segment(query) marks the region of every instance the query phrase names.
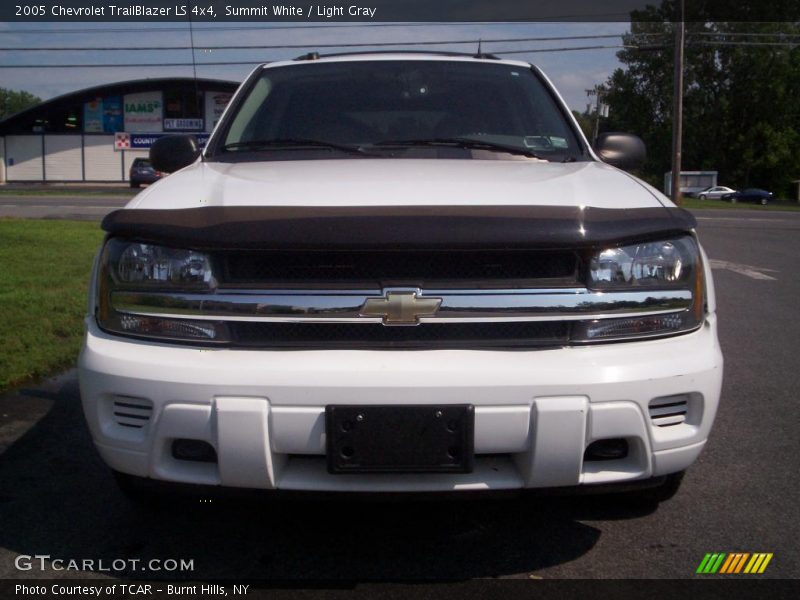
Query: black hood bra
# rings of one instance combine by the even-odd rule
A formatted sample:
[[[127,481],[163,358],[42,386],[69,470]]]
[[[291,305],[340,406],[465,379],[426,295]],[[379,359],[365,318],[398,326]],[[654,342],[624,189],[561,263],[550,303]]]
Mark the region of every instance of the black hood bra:
[[[244,206],[204,207],[181,209],[123,209],[112,212],[103,219],[102,227],[108,234],[167,245],[207,249],[248,248],[271,250],[314,250],[471,249],[587,248],[641,241],[691,232],[697,226],[694,216],[684,209],[673,207],[619,209],[567,206],[468,205],[420,206]]]

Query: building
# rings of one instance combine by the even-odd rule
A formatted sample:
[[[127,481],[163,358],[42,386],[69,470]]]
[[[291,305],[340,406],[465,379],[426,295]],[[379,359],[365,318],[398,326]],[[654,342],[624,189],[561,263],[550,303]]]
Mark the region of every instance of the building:
[[[171,133],[195,133],[201,144],[205,142],[239,84],[232,81],[184,78],[163,78],[131,81],[98,86],[63,95],[16,114],[0,122],[0,182],[126,182],[131,164],[136,157],[146,157],[152,142],[159,137]]]
[[[693,194],[718,185],[717,181],[718,175],[718,171],[681,171],[679,178],[681,192],[685,194]],[[671,178],[671,171],[664,174],[664,191],[666,195],[671,196],[672,183]]]

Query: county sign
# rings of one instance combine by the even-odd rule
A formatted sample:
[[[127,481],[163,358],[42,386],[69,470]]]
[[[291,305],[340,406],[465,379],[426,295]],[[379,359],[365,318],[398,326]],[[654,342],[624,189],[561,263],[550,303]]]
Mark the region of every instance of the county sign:
[[[133,133],[119,132],[115,134],[114,150],[142,149],[149,149],[156,140],[167,135],[172,135],[174,134],[154,133]],[[205,146],[210,136],[208,133],[193,134],[201,148]]]

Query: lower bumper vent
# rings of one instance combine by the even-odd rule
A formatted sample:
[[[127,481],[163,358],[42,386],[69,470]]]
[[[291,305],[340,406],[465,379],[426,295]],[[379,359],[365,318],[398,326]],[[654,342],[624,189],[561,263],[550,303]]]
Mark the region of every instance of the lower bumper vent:
[[[685,423],[688,409],[688,397],[685,395],[672,396],[662,397],[651,400],[649,407],[649,415],[653,424],[659,427],[665,427],[677,425]]]
[[[135,429],[143,429],[149,422],[152,415],[153,406],[151,401],[143,398],[127,396],[115,396],[113,402],[113,413],[115,422],[120,426]]]

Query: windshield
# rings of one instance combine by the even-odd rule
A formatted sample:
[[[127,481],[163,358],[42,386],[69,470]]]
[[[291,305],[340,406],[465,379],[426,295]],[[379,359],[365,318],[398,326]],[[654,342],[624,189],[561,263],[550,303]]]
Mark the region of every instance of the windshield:
[[[212,151],[215,159],[251,160],[287,159],[286,152],[294,159],[389,155],[398,157],[495,158],[497,154],[514,154],[556,161],[580,159],[582,152],[576,136],[550,92],[528,67],[480,62],[425,60],[375,60],[301,64],[264,69],[252,84],[233,117],[228,119]]]

